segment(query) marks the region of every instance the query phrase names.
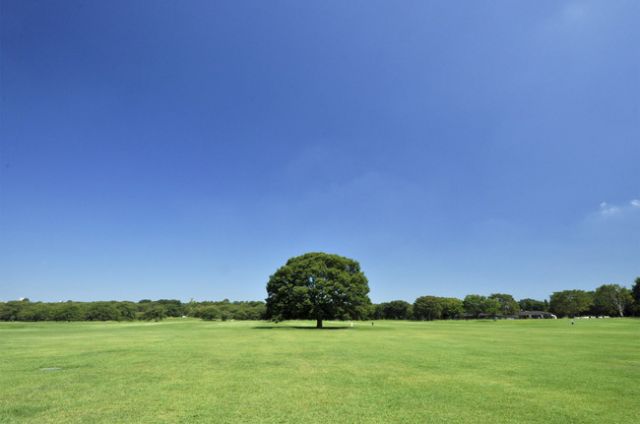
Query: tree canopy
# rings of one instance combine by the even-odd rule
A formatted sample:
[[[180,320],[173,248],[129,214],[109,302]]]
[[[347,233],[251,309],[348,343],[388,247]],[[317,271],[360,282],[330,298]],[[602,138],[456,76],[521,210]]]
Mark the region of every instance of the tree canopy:
[[[448,319],[453,319],[458,318],[464,314],[463,302],[459,299],[433,296],[421,296],[416,299],[413,306],[414,319],[421,320]]]
[[[384,302],[380,304],[376,305],[374,316],[378,319],[389,319],[402,320],[411,319],[413,313],[412,310],[412,305],[405,301],[401,300],[395,300],[388,302]]]
[[[552,312],[562,316],[574,316],[589,310],[593,304],[593,293],[582,290],[565,290],[563,291],[555,292],[551,295],[550,302],[550,308]]]
[[[624,316],[625,309],[634,301],[630,290],[617,284],[606,284],[597,288],[593,295],[595,310],[600,314],[619,315],[620,317]]]
[[[502,315],[516,315],[520,310],[519,304],[515,300],[512,295],[508,294],[500,293],[494,293],[489,296],[489,299],[493,299],[499,302],[499,310]]]
[[[370,304],[368,282],[357,261],[337,255],[318,252],[304,254],[290,259],[271,276],[267,284],[267,317],[275,320],[288,319],[315,319],[318,328],[322,328],[323,319],[356,319],[363,315]]]
[[[463,302],[464,309],[468,316],[478,317],[482,314],[486,315],[495,316],[501,313],[501,303],[497,299],[480,295],[472,294],[466,296]]]
[[[521,310],[528,311],[548,311],[549,305],[547,300],[534,300],[536,299],[525,298],[518,301]]]
[[[299,268],[326,269],[328,265],[337,265],[338,271],[323,271],[328,277],[336,273],[343,277],[325,284],[319,278],[315,288],[311,289],[308,278],[301,288],[290,282],[284,290],[285,295],[288,290],[304,299],[300,306],[295,306],[296,298],[274,294],[271,308],[267,316],[267,304],[262,301],[231,301],[227,299],[216,301],[196,301],[192,298],[187,304],[176,299],[142,300],[135,302],[125,300],[84,302],[71,301],[55,302],[33,302],[26,298],[19,300],[0,301],[0,321],[107,321],[158,320],[163,318],[192,317],[207,320],[249,320],[298,318],[307,319],[318,319],[312,312],[321,311],[324,319],[333,318],[337,319],[434,320],[443,319],[509,317],[517,315],[517,310],[552,312],[560,316],[574,316],[579,314],[620,316],[627,315],[640,316],[640,277],[636,278],[629,288],[616,284],[604,284],[594,291],[568,290],[553,293],[551,301],[526,298],[516,302],[511,294],[495,293],[488,296],[469,294],[463,299],[433,296],[419,296],[412,305],[404,300],[395,300],[373,304],[369,303],[367,283],[356,262],[336,255],[318,254],[303,255],[305,266],[293,264],[277,277],[303,275]],[[312,308],[311,296],[314,291],[320,294],[327,289],[336,299],[325,305]],[[312,259],[314,255],[319,255],[328,260]],[[351,285],[353,281],[359,289],[354,289]]]

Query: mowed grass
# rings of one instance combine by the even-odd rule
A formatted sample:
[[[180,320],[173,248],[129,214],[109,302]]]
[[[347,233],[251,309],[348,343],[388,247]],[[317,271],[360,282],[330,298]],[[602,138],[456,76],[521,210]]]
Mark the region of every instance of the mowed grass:
[[[206,322],[189,319],[151,323],[0,323],[0,422],[67,423],[417,423],[640,423],[640,319],[579,320],[573,327],[568,320],[399,322],[356,323],[354,329],[336,321],[325,325],[347,328],[319,330],[295,327],[315,325],[311,322],[268,323],[264,322]],[[54,366],[62,369],[43,371]]]

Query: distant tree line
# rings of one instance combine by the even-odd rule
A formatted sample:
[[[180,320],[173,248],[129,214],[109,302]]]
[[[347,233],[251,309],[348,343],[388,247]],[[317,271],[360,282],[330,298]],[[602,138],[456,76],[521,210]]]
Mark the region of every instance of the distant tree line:
[[[486,296],[475,294],[468,295],[463,299],[432,296],[420,296],[411,304],[402,300],[397,300],[371,305],[371,317],[375,319],[424,320],[507,317],[517,317],[521,311],[531,311],[548,312],[560,317],[572,317],[581,315],[598,316],[640,316],[640,276],[630,289],[617,284],[606,284],[599,287],[594,291],[576,290],[567,290],[555,292],[551,295],[549,301],[526,298],[516,301],[511,294],[497,293]]]
[[[179,300],[169,299],[154,300],[144,299],[138,302],[124,301],[113,301],[79,302],[74,301],[58,302],[32,302],[27,299],[0,303],[0,321],[114,321],[151,320],[158,321],[168,317],[181,317],[185,316],[201,318],[207,320],[256,320],[263,319],[265,312],[265,304],[261,301],[243,301],[233,302],[226,299],[222,301],[210,301],[198,302],[192,301],[184,303]]]
[[[518,316],[520,311],[534,311],[549,312],[561,317],[570,317],[582,315],[640,316],[640,276],[629,289],[617,284],[605,284],[593,291],[569,290],[554,292],[548,301],[525,298],[516,301],[511,294],[495,293],[488,296],[471,294],[462,299],[448,297],[428,296],[418,297],[413,304],[400,299],[364,307],[360,319],[417,320],[467,319]],[[25,299],[16,301],[0,302],[0,321],[106,321],[161,320],[168,317],[193,317],[205,320],[261,320],[267,317],[265,301],[192,301],[184,303],[179,300],[170,299],[130,301],[64,302],[33,302]]]

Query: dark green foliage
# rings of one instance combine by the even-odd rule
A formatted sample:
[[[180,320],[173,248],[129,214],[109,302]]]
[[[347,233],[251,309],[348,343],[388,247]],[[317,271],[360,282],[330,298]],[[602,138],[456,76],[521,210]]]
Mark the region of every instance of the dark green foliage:
[[[526,311],[549,311],[549,304],[547,300],[542,301],[528,298],[524,298],[526,299],[521,299],[518,303],[521,310]]]
[[[419,320],[450,319],[456,319],[462,317],[464,314],[464,306],[462,300],[455,298],[428,296],[423,296],[416,299],[413,306],[413,318]]]
[[[463,304],[465,316],[470,317],[495,317],[503,314],[503,310],[500,301],[495,298],[472,294],[465,297]]]
[[[401,300],[392,300],[394,301],[386,302],[376,305],[376,319],[385,319],[406,320],[411,318],[413,314],[412,305],[405,301]]]
[[[518,310],[537,311],[550,311],[560,316],[574,316],[580,314],[621,316],[634,314],[640,316],[640,277],[636,278],[630,289],[614,284],[602,285],[594,292],[579,290],[567,290],[553,293],[550,304],[548,300],[522,299],[516,303],[511,295],[496,293],[488,297],[474,294],[466,296],[464,300],[432,296],[424,296],[417,298],[413,305],[403,300],[396,300],[373,305],[368,299],[368,285],[356,262],[336,255],[318,254],[308,254],[291,260],[275,274],[285,269],[288,276],[296,277],[300,275],[299,264],[288,267],[291,261],[303,258],[317,269],[323,269],[308,256],[318,255],[329,258],[344,267],[335,271],[324,271],[327,276],[343,273],[349,278],[355,278],[359,289],[341,293],[341,282],[337,285],[325,284],[324,289],[336,288],[339,302],[323,313],[331,313],[331,319],[409,319],[426,320],[509,316],[517,314]],[[0,321],[123,321],[137,319],[157,320],[167,317],[189,316],[209,320],[230,320],[293,319],[303,316],[309,304],[303,302],[302,309],[289,309],[279,315],[272,313],[277,310],[276,304],[268,315],[265,301],[209,301],[197,302],[192,299],[187,303],[172,299],[161,299],[156,301],[144,299],[136,303],[127,301],[87,302],[32,302],[26,299],[16,301],[0,302]],[[286,289],[296,294],[306,293],[309,303],[311,287],[299,287],[289,284]],[[289,308],[295,296],[281,306]],[[357,298],[353,301],[344,301],[355,293]],[[316,283],[315,290],[320,293],[320,284]]]
[[[637,278],[636,278],[632,287],[632,295],[636,303],[640,304],[640,277],[639,277]]]
[[[554,313],[560,316],[567,316],[572,317],[589,311],[593,304],[593,293],[582,290],[566,290],[564,291],[555,292],[551,295],[550,304],[550,310]]]
[[[180,300],[170,299],[159,299],[155,303],[163,306],[165,310],[168,317],[182,317],[185,313],[185,305],[182,304]]]
[[[362,320],[366,320],[375,319],[374,317],[376,312],[376,305],[372,304],[370,304],[362,308],[362,315],[360,319]]]
[[[415,319],[420,320],[436,320],[442,318],[442,313],[443,307],[439,297],[431,296],[423,296],[417,298],[413,306],[413,315]]]
[[[635,280],[632,286],[631,293],[633,298],[633,302],[630,306],[631,313],[637,316],[640,316],[640,277],[635,279]]]
[[[593,298],[595,313],[603,315],[613,315],[622,317],[628,306],[632,304],[633,300],[630,290],[617,284],[607,284],[599,287],[595,290]]]
[[[484,304],[486,300],[485,296],[472,294],[466,296],[463,301],[463,305],[464,309],[466,315],[472,317],[477,317],[483,312],[484,308]]]
[[[121,312],[115,303],[116,302],[93,302],[89,304],[89,305],[85,313],[84,319],[90,321],[119,321],[123,319]]]
[[[164,305],[157,304],[144,311],[141,316],[141,319],[145,320],[149,320],[159,321],[167,317],[167,311]]]
[[[17,320],[22,321],[45,321],[50,320],[52,316],[51,309],[46,305],[39,302],[29,303],[31,302],[22,302],[23,304],[17,315]]]
[[[111,302],[114,304],[120,315],[120,320],[132,320],[136,318],[137,307],[135,303],[126,301],[120,302]]]
[[[265,303],[260,301],[251,301],[231,302],[227,300],[219,302],[199,302],[192,301],[186,305],[177,300],[170,300],[162,299],[157,301],[145,300],[136,303],[127,301],[91,302],[60,302],[52,303],[21,301],[0,302],[0,321],[94,321],[123,321],[136,319],[151,320],[157,320],[167,317],[179,317],[184,315],[206,319],[221,319],[224,312],[225,319],[246,320],[257,320],[264,319],[265,311]],[[218,313],[201,315],[201,309],[212,306]]]
[[[274,320],[291,319],[316,319],[318,327],[322,327],[322,321],[328,319],[357,319],[363,317],[370,302],[368,295],[369,289],[367,280],[357,261],[333,254],[319,253],[308,253],[290,259],[270,277],[267,287],[267,317]]]
[[[213,306],[204,306],[196,309],[194,316],[198,317],[204,320],[215,320],[220,318],[220,311],[217,307]]]
[[[502,314],[502,305],[497,299],[493,298],[486,298],[483,304],[483,312],[486,316],[490,316],[495,317]]]
[[[163,309],[166,317],[180,317],[185,315],[186,307],[182,304],[180,300],[168,299],[161,299],[156,301],[152,301],[147,299],[140,300],[136,306],[137,316],[142,317],[151,309],[156,309],[160,305]]]
[[[464,310],[463,301],[457,298],[452,298],[444,297],[440,299],[442,307],[442,319],[458,319],[464,315]]]
[[[227,319],[240,320],[260,320],[265,318],[265,303],[258,301],[250,301],[232,302],[225,300],[217,302],[212,302],[208,301],[200,303],[193,302],[189,304],[189,315],[207,320]]]
[[[515,300],[512,295],[499,293],[494,293],[489,296],[489,299],[496,299],[499,303],[499,314],[506,316],[512,316],[517,314],[520,310],[520,306]]]
[[[380,304],[377,304],[373,305],[372,311],[370,315],[371,318],[377,320],[384,319],[384,303]]]
[[[79,321],[84,318],[82,309],[79,305],[73,302],[66,302],[64,303],[57,304],[52,307],[52,311],[51,318],[56,321]]]
[[[20,303],[22,302],[16,301],[12,301],[4,303],[0,303],[0,321],[14,321],[18,320],[18,314],[21,308]]]

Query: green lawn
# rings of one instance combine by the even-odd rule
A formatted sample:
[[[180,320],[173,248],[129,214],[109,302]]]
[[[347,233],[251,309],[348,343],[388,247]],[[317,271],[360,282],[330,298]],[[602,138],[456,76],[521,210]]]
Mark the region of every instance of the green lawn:
[[[568,320],[424,322],[394,322],[358,323],[351,329],[344,323],[325,323],[346,328],[318,330],[294,327],[316,323],[210,322],[188,319],[149,323],[0,323],[0,422],[67,423],[219,423],[224,422],[317,423],[627,423],[640,422],[640,319],[578,320],[573,327]],[[60,370],[41,370],[56,367]]]

